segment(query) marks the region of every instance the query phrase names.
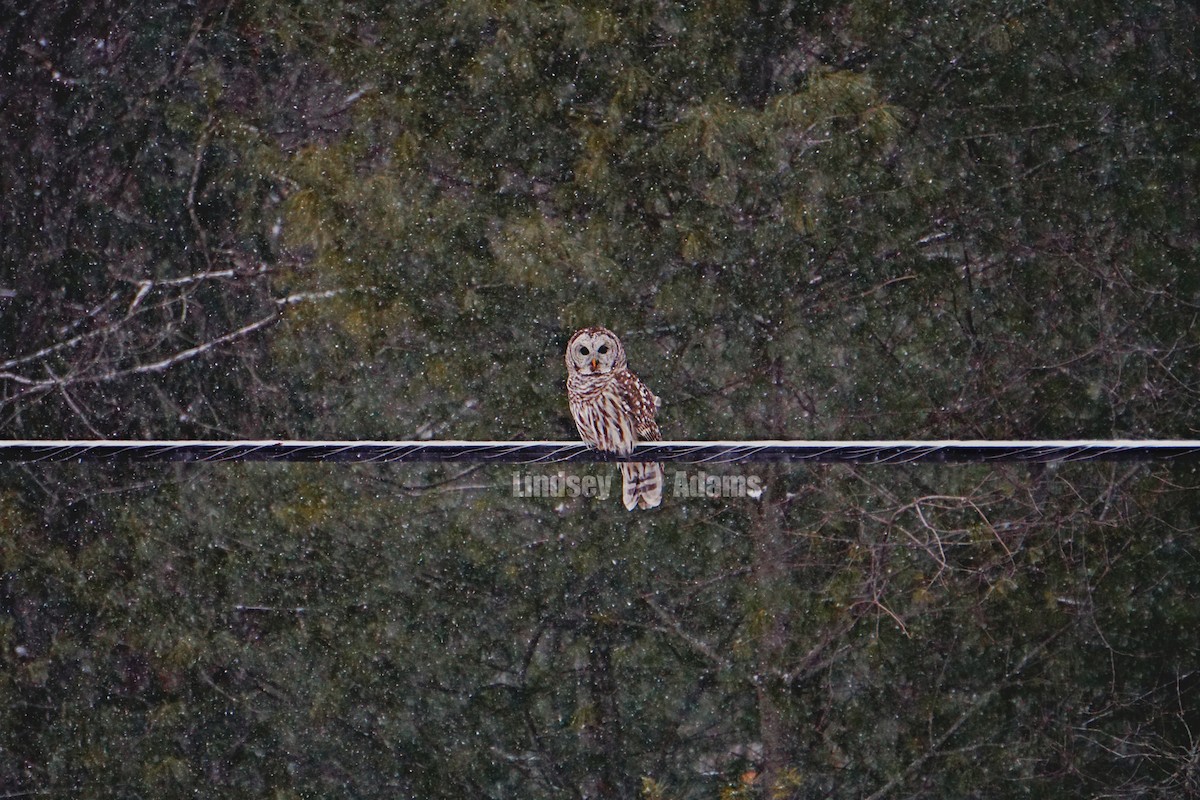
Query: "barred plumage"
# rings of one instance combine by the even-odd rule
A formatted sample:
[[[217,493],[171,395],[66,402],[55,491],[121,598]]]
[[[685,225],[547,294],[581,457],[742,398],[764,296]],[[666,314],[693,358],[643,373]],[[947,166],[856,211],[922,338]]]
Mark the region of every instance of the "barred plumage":
[[[568,344],[566,353],[568,401],[572,415],[583,440],[600,450],[624,454],[631,452],[636,441],[661,441],[661,434],[654,418],[661,401],[628,368],[624,349],[616,335],[602,327],[589,327],[576,332]],[[661,501],[665,476],[660,464],[651,462],[631,462],[619,464],[623,480],[623,502],[627,509],[657,507]]]

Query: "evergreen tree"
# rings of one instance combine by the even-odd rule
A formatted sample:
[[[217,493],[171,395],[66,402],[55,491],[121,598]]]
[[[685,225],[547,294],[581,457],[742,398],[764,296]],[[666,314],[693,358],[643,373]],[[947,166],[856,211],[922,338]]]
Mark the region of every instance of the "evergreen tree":
[[[1194,435],[1198,230],[1196,10],[1181,2],[775,3],[370,2],[289,0],[194,4],[56,3],[18,10],[3,42],[0,280],[4,436],[570,439],[561,350],[575,327],[604,323],[621,335],[637,371],[666,403],[660,417],[666,438],[1152,437]],[[667,498],[658,513],[629,515],[614,500],[514,498],[510,471],[472,466],[9,467],[0,484],[0,728],[0,794],[585,797],[1179,796],[1196,789],[1196,506],[1192,468],[1119,465],[789,468],[746,464],[767,486],[763,498]]]

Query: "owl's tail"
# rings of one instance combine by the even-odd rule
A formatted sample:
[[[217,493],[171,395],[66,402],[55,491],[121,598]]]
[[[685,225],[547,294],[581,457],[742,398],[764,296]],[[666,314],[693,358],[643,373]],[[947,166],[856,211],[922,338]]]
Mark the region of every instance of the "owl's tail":
[[[657,507],[661,503],[665,478],[661,464],[652,462],[624,462],[619,465],[623,480],[623,501],[626,508],[632,511],[635,507],[643,509]]]

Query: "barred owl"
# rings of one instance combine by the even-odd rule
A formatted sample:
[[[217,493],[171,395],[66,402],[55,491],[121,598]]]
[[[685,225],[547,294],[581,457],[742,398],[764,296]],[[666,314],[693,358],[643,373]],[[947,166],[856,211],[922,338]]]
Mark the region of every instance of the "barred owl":
[[[637,441],[661,441],[661,434],[654,417],[661,402],[628,367],[625,351],[617,336],[602,326],[578,330],[569,341],[566,352],[568,402],[572,415],[583,440],[599,450],[624,454],[630,453]],[[663,468],[660,463],[622,462],[619,466],[623,480],[623,502],[627,509],[657,507],[661,502],[664,480]]]

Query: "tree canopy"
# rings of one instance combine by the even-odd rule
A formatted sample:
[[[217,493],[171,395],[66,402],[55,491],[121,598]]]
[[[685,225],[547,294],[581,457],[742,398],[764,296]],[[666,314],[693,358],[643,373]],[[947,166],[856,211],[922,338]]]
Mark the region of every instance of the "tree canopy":
[[[667,439],[1195,437],[1200,424],[1199,27],[1195,5],[1177,0],[886,2],[723,0],[618,2],[282,0],[9,2],[0,53],[0,437],[573,439],[561,352],[575,328],[601,323],[621,335],[634,369],[665,402],[659,418]],[[761,477],[762,497],[673,497],[654,513],[627,514],[616,499],[516,497],[508,467],[228,465],[170,467],[8,465],[0,478],[0,795],[591,798],[1178,797],[1200,790],[1200,557],[1194,468],[1144,465],[831,467],[729,466],[711,473]]]

